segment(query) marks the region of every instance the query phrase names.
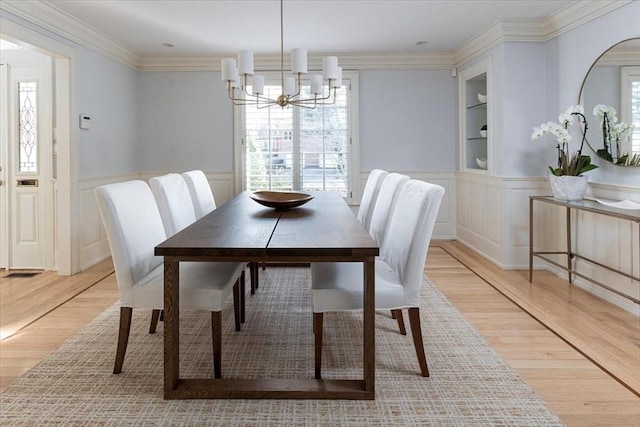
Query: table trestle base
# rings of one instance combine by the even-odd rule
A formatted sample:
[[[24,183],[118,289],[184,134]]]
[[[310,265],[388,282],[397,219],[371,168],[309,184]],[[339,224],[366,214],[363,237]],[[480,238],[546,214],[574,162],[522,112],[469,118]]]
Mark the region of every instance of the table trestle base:
[[[234,379],[179,379],[176,388],[164,392],[164,399],[301,399],[318,399],[371,400],[375,399],[375,392],[365,390],[365,380],[331,380],[301,379]]]

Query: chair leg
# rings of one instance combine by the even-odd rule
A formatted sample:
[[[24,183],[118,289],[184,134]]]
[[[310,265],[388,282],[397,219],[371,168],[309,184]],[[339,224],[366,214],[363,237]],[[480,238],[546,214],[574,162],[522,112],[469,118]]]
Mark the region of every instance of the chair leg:
[[[125,355],[127,347],[131,323],[132,313],[132,307],[121,307],[120,314],[120,320],[119,333],[115,364],[113,373],[117,374],[121,373]]]
[[[239,278],[233,286],[233,300],[234,310],[235,330],[240,332],[241,328],[241,308],[240,310],[241,302],[241,298],[239,289],[240,287],[239,282]]]
[[[423,377],[429,377],[429,373],[425,354],[422,336],[420,320],[419,308],[408,308],[409,320],[415,349],[420,367],[421,373]]]
[[[245,271],[243,270],[241,274],[240,281],[240,319],[241,323],[245,323],[246,307],[246,296],[245,291],[246,293],[245,282]]]
[[[321,379],[321,361],[322,353],[323,319],[323,313],[322,312],[318,313],[313,313],[313,320],[315,340],[315,379]]]
[[[255,278],[255,289],[258,290],[259,286],[259,264],[257,261],[255,264],[254,262]]]
[[[221,312],[212,312],[211,315],[212,339],[213,353],[214,376],[215,380],[221,378],[221,349],[222,345],[221,340]]]
[[[400,309],[394,309],[396,310],[392,310],[393,316],[397,321],[399,329],[401,335],[407,335],[406,331],[402,312]]]
[[[149,332],[150,334],[154,334],[156,331],[157,326],[159,318],[161,314],[162,310],[156,309],[152,310],[152,314]]]
[[[160,316],[159,320],[163,322],[164,322],[164,310],[161,310],[160,315]]]
[[[250,281],[251,289],[250,291],[251,295],[254,295],[256,290],[256,280],[257,272],[255,268],[255,262],[251,262],[249,263],[250,277]]]
[[[396,315],[394,311],[395,310],[391,310],[391,318],[395,320],[396,319]]]

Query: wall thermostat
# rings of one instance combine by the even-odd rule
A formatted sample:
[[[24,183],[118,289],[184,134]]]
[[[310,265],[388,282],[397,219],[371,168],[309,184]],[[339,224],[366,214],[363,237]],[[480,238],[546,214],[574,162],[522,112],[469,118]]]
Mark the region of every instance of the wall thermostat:
[[[92,120],[91,116],[82,114],[80,116],[79,125],[80,129],[91,129],[92,124]]]

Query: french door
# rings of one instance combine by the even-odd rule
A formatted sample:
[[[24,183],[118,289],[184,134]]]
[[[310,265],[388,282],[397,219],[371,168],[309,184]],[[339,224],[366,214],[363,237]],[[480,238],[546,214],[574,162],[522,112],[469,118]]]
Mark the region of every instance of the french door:
[[[0,102],[0,121],[2,128],[0,135],[0,234],[0,268],[21,269],[44,269],[53,267],[53,227],[54,215],[52,190],[52,83],[51,58],[30,50],[2,51]]]

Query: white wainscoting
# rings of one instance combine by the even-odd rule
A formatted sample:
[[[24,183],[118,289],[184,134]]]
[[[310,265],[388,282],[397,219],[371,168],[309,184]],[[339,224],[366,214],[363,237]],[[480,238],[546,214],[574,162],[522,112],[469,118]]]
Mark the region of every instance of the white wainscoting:
[[[445,194],[442,201],[433,232],[432,239],[454,239],[456,235],[455,225],[456,223],[456,175],[454,171],[396,171],[409,176],[413,179],[416,179],[442,186],[445,190]],[[360,173],[359,194],[354,195],[354,203],[360,204],[361,194],[365,186],[370,171]],[[357,207],[353,209],[357,212]]]
[[[110,251],[106,234],[99,213],[94,193],[94,189],[99,186],[136,179],[148,181],[149,178],[167,173],[167,171],[154,173],[149,172],[127,175],[122,175],[82,180],[80,184],[80,207],[81,211],[80,244],[80,253],[81,269],[83,270],[110,256]],[[214,193],[217,205],[221,205],[235,195],[233,173],[209,173],[205,172]]]
[[[529,195],[551,195],[547,178],[509,178],[495,177],[465,172],[457,172],[457,239],[470,247],[503,269],[528,269],[529,241]],[[572,216],[572,246],[575,252],[639,277],[640,265],[640,255],[638,249],[640,231],[637,224],[585,212],[575,212]],[[565,209],[551,205],[537,203],[535,207],[535,247],[539,250],[566,250]],[[579,272],[591,277],[638,299],[640,292],[640,284],[629,279],[583,261],[578,261],[575,266]],[[587,196],[617,200],[627,199],[640,201],[640,190],[636,188],[590,183]],[[640,315],[638,305],[583,279],[575,278],[575,284],[612,303],[636,315]],[[547,269],[564,278],[568,277],[566,272],[536,258],[533,263],[535,268]],[[564,260],[559,256],[557,261],[562,264]]]

